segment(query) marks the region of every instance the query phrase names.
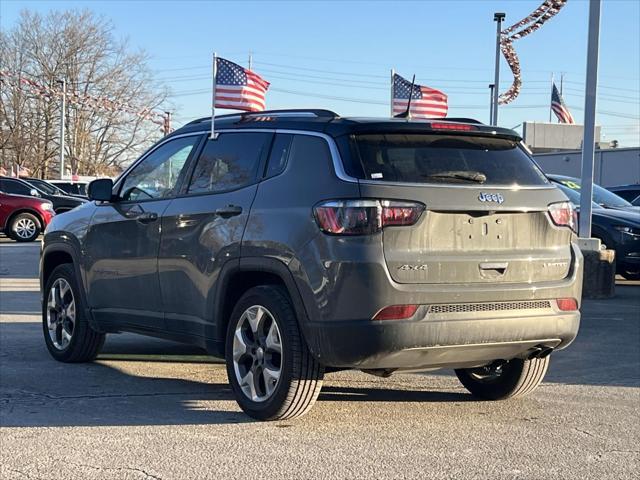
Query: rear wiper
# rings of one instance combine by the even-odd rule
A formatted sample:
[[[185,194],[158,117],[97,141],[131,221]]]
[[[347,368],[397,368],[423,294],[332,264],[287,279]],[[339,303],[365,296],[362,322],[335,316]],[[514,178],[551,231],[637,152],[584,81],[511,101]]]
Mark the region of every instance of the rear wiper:
[[[454,179],[463,181],[467,181],[481,184],[486,182],[487,178],[485,174],[481,172],[475,171],[446,171],[433,174],[423,176],[427,178],[444,179]]]

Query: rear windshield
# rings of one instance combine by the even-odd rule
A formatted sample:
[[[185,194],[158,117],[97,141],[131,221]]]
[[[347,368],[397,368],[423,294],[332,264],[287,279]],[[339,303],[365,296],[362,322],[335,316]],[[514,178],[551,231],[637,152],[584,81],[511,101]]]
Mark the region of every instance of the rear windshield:
[[[408,134],[364,134],[351,136],[352,153],[360,160],[364,179],[394,182],[508,185],[541,185],[548,184],[548,180],[531,159],[515,141],[506,139],[444,135]]]

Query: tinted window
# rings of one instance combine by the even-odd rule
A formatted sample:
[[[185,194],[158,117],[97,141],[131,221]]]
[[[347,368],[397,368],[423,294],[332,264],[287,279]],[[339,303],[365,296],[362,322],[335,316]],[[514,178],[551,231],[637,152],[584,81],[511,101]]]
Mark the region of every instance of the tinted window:
[[[249,184],[255,181],[260,159],[266,154],[272,134],[268,133],[229,133],[220,134],[216,140],[208,140],[198,160],[187,192],[191,193],[220,192],[235,189]]]
[[[555,183],[555,187],[556,186],[566,195],[569,200],[574,206],[579,208],[581,200],[579,191],[572,189],[565,185],[561,183]],[[600,209],[601,207],[596,203],[592,201],[592,208]]]
[[[26,195],[30,195],[31,187],[20,182],[15,180],[7,179],[0,179],[0,190],[10,194]]]
[[[332,160],[330,151],[327,142],[322,138],[309,135],[295,135],[291,144],[289,157],[292,162],[306,163],[312,165],[321,165],[330,168]]]
[[[631,205],[629,202],[617,195],[595,184],[593,186],[593,201],[598,204],[605,207],[630,207]],[[560,178],[557,181],[563,185],[580,193],[581,188],[580,179]]]
[[[293,136],[289,134],[277,134],[272,146],[265,176],[268,177],[274,176],[284,171],[289,153],[291,143]]]
[[[121,197],[125,200],[145,200],[171,197],[176,194],[178,180],[191,151],[200,139],[200,136],[189,136],[169,141],[152,152],[127,175],[121,190]]]
[[[370,135],[358,135],[353,138],[355,154],[359,157],[364,173],[364,178],[371,180],[418,183],[483,183],[493,185],[537,185],[549,183],[543,174],[516,142],[506,139],[444,135],[404,134],[374,134]]]
[[[55,182],[55,186],[59,188],[66,193],[82,195],[86,195],[86,183],[65,183]]]
[[[62,193],[59,190],[47,182],[41,180],[35,179],[28,179],[30,180],[25,180],[47,194],[52,195],[57,195]]]

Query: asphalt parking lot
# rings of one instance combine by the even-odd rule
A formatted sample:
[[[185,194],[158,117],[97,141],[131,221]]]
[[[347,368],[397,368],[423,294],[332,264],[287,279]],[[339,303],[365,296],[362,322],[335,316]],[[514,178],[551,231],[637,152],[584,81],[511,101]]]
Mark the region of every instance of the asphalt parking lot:
[[[0,478],[9,479],[105,478],[110,479],[301,478],[616,478],[636,478],[640,465],[640,282],[618,284],[616,299],[584,302],[580,336],[570,348],[554,355],[546,382],[531,397],[507,402],[477,402],[463,389],[451,372],[395,375],[385,380],[353,371],[327,375],[319,401],[307,416],[292,422],[254,423],[239,410],[226,383],[224,365],[198,350],[172,343],[130,335],[109,336],[99,360],[91,364],[59,364],[49,357],[42,339],[37,271],[39,243],[23,245],[0,239]]]

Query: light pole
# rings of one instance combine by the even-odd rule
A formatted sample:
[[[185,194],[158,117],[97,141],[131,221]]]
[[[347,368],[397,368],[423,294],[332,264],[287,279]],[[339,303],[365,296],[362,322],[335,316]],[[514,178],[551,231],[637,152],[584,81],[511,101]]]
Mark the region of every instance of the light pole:
[[[65,158],[65,121],[66,99],[66,80],[62,79],[57,82],[61,85],[62,94],[61,99],[60,126],[60,141],[59,139],[60,147],[60,180],[64,179],[64,172],[65,168],[64,164]]]
[[[591,238],[592,195],[593,191],[593,178],[595,147],[595,122],[596,100],[598,66],[599,46],[600,14],[601,0],[590,0],[587,57],[584,117],[584,133],[582,147],[582,168],[579,229],[579,238]]]
[[[500,46],[502,26],[502,21],[506,18],[506,13],[494,13],[494,20],[497,24],[496,39],[495,64],[495,71],[493,95],[493,101],[492,118],[491,125],[497,125],[498,119],[498,107],[499,85],[500,54]]]
[[[490,101],[489,124],[491,124],[493,120],[493,110],[494,93],[495,85],[493,84],[489,84],[490,94]]]

